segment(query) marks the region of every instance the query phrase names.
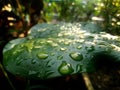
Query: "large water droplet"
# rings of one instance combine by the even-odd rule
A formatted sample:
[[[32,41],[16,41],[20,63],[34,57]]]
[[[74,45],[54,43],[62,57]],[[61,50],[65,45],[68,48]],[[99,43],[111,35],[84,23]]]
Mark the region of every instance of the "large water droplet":
[[[59,60],[62,60],[63,58],[63,56],[57,56],[58,61]]]
[[[80,53],[76,52],[72,52],[71,54],[70,52],[70,56],[73,60],[77,61],[81,61],[83,59],[83,55]]]
[[[48,54],[44,53],[38,53],[37,55],[39,59],[44,59],[48,58]]]
[[[67,75],[73,73],[74,71],[71,65],[72,64],[66,63],[64,60],[62,63],[58,68],[59,73],[63,75]]]

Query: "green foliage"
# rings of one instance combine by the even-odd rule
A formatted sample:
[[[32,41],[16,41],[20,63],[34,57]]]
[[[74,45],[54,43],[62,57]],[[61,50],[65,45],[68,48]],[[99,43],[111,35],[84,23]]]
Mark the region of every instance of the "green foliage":
[[[56,24],[47,24],[43,23],[45,24],[38,24],[31,28],[30,33],[26,38],[17,39],[9,42],[4,48],[3,53],[3,63],[5,68],[10,72],[15,75],[21,76],[29,78],[40,79],[44,79],[56,77],[64,75],[70,75],[78,73],[87,72],[91,72],[96,70],[96,65],[97,59],[100,55],[105,53],[105,57],[111,56],[116,58],[111,60],[113,61],[111,62],[118,62],[120,59],[119,54],[120,54],[119,50],[120,50],[119,46],[120,37],[116,36],[113,36],[107,33],[103,32],[100,31],[99,27],[94,24],[90,23],[80,23],[82,24],[76,23],[61,23],[54,25]],[[108,61],[109,64],[109,60],[104,60]]]
[[[107,32],[109,32],[113,34],[120,34],[120,30],[119,32],[120,26],[120,17],[119,19],[120,15],[120,1],[118,0],[103,0],[103,6],[101,8],[101,15],[103,16],[104,20],[104,26]]]
[[[44,10],[46,11],[46,15],[45,16],[48,21],[48,22],[53,20],[54,19],[58,20],[59,21],[72,22],[91,21],[93,21],[91,20],[96,21],[101,24],[101,25],[107,33],[108,32],[112,34],[116,34],[119,35],[120,33],[119,28],[120,30],[120,1],[118,0],[89,0],[91,1],[87,0],[63,0],[65,1],[55,2],[56,1],[51,2],[49,1],[44,3],[48,4],[48,5]],[[96,17],[99,19],[94,20],[91,18]]]
[[[47,17],[49,16],[48,21],[51,19],[49,19],[51,16],[51,18],[55,16],[53,15],[58,15],[57,18],[54,19],[56,19],[64,21],[74,22],[77,21],[81,21],[90,20],[91,14],[95,13],[94,12],[94,5],[95,1],[93,0],[89,2],[90,1],[75,0],[66,0],[57,2],[52,2],[48,1],[50,2],[45,2],[46,5],[49,5],[43,9],[47,12],[46,13],[46,18]],[[51,14],[49,15],[47,15],[47,14]],[[50,10],[51,12],[48,11]]]

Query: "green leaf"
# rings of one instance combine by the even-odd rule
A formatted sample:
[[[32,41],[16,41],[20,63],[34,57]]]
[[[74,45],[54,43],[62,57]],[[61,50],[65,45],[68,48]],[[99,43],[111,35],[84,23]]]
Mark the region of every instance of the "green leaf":
[[[87,25],[88,24],[70,23],[61,23],[54,25],[56,24],[47,24],[43,23],[45,24],[40,24],[36,25],[30,29],[30,34],[26,37],[22,39],[18,39],[11,41],[4,47],[3,54],[3,63],[6,69],[7,70],[12,73],[12,74],[29,78],[40,79],[46,79],[60,76],[65,75],[70,75],[85,72],[92,72],[96,70],[97,63],[98,57],[95,55],[100,56],[98,54],[105,52],[106,57],[111,56],[111,57],[115,57],[112,62],[116,62],[120,61],[120,56],[119,58],[120,52],[120,47],[119,41],[120,43],[120,37],[118,36],[114,36],[104,32],[101,32],[93,30],[96,26],[93,25],[94,28],[91,26],[90,30]],[[106,61],[109,62],[109,60]]]

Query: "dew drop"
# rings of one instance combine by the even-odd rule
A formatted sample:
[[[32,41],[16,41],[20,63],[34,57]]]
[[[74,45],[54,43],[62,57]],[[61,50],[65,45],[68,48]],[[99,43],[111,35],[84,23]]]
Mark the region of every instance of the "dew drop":
[[[43,47],[39,45],[40,46],[35,46],[33,47],[38,49]]]
[[[44,53],[38,53],[37,55],[39,59],[44,59],[48,58],[48,54]]]
[[[61,51],[66,51],[68,49],[66,48],[60,48]]]
[[[70,42],[65,42],[63,43],[67,46],[70,45]]]
[[[37,72],[35,71],[29,71],[28,74],[29,75],[37,74]]]
[[[57,45],[59,44],[55,43],[50,44],[54,47],[59,46]]]
[[[35,58],[34,60],[33,58],[31,61],[32,64],[35,64],[36,62]]]
[[[63,58],[63,56],[57,56],[58,61],[59,60],[62,60]]]
[[[20,65],[23,61],[22,59],[18,61],[17,60],[16,65]]]
[[[94,51],[94,46],[90,46],[86,47],[87,51],[89,52]]]
[[[67,75],[73,73],[71,72],[75,72],[74,71],[72,67],[71,64],[67,63],[64,61],[62,63],[58,68],[59,73],[63,75]]]
[[[80,53],[76,52],[72,52],[71,54],[70,52],[70,56],[73,60],[77,61],[81,61],[83,59],[83,55]]]
[[[76,67],[76,70],[79,74],[82,70],[82,67],[83,65],[78,64]]]
[[[55,55],[54,51],[52,54],[51,52],[51,56],[54,56]]]
[[[81,44],[80,46],[77,46],[77,49],[81,49],[82,48]]]

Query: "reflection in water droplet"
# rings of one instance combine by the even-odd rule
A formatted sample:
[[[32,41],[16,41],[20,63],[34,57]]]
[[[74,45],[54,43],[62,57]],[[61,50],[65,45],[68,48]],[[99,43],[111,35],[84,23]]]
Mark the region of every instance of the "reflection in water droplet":
[[[64,61],[62,63],[58,68],[59,73],[63,75],[72,74],[70,73],[74,72],[73,68],[72,68],[71,64],[67,63]]]
[[[63,56],[57,56],[58,61],[59,60],[62,60],[63,58]]]
[[[70,56],[73,60],[77,61],[81,61],[83,59],[83,55],[80,53],[76,52],[72,52],[71,54],[70,52]]]
[[[48,58],[48,54],[44,53],[38,53],[37,55],[39,59],[44,59]]]

